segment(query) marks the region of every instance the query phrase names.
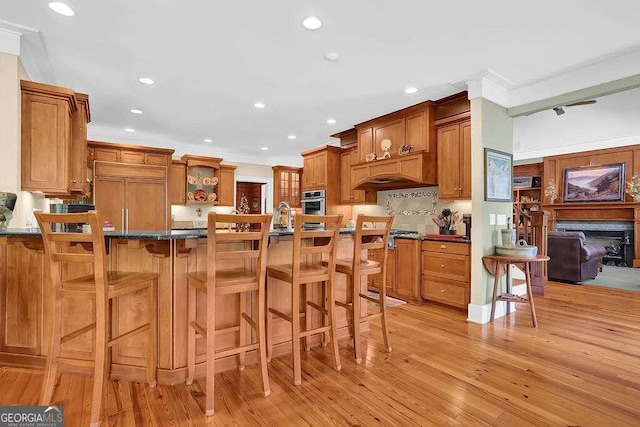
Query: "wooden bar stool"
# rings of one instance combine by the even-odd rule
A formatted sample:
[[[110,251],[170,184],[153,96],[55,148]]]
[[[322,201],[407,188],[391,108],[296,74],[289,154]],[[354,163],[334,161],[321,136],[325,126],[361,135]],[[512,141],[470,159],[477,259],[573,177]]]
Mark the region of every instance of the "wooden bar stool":
[[[144,273],[107,271],[108,260],[106,256],[105,241],[98,212],[91,211],[86,213],[62,214],[35,213],[42,235],[45,251],[45,263],[49,270],[52,287],[53,313],[53,329],[40,401],[40,405],[49,405],[54,391],[56,377],[59,367],[94,368],[94,378],[90,422],[91,426],[100,426],[101,418],[110,370],[110,351],[114,345],[143,332],[147,333],[147,381],[152,388],[156,385],[157,344],[157,321],[156,306],[158,273]],[[111,302],[115,298],[145,289],[147,306],[146,311],[150,314],[147,322],[117,337],[111,336]],[[95,301],[95,322],[63,336],[62,302],[64,298],[89,299]],[[60,356],[61,345],[66,342],[83,336],[95,329],[95,361],[90,361]],[[53,231],[55,224],[76,224],[85,223],[91,226],[92,233],[73,233]],[[91,264],[93,274],[67,280],[63,280],[69,273],[73,274],[72,268],[87,269],[81,264]],[[70,247],[81,244],[88,253],[71,252]],[[68,263],[66,269],[62,268],[64,263]]]
[[[188,319],[189,324],[188,339],[188,365],[187,384],[192,384],[195,375],[196,359],[196,338],[204,338],[206,343],[206,416],[214,415],[214,388],[215,360],[234,355],[239,355],[239,368],[244,370],[245,352],[257,349],[264,396],[268,396],[270,392],[265,340],[265,292],[267,253],[269,231],[272,215],[240,214],[218,214],[211,211],[208,216],[207,253],[207,261],[206,270],[188,274]],[[239,294],[239,312],[238,325],[227,328],[216,328],[216,296]],[[239,346],[220,350],[216,348],[216,335],[237,331]],[[206,327],[197,323],[196,298],[198,291],[206,294]],[[255,330],[255,343],[247,343],[246,323]],[[247,297],[246,293],[253,293],[253,307],[249,315],[246,305]],[[236,229],[217,229],[222,223],[227,224],[236,223]],[[237,224],[250,224],[250,231],[241,232]]]
[[[300,339],[305,337],[305,349],[309,349],[309,337],[315,334],[323,333],[322,343],[326,346],[326,334],[328,333],[333,351],[336,371],[341,370],[337,341],[334,300],[334,280],[336,253],[340,226],[342,215],[296,215],[294,226],[292,260],[291,264],[271,265],[267,266],[267,277],[277,279],[291,285],[291,314],[286,314],[270,306],[272,302],[268,297],[267,324],[267,339],[268,359],[271,360],[273,349],[273,339],[272,335],[273,323],[272,314],[277,316],[291,323],[294,384],[301,385],[301,376]],[[308,299],[306,285],[304,291],[304,311],[300,313],[300,302],[301,286],[317,282],[323,282],[322,306]],[[310,307],[322,313],[323,325],[311,329]],[[324,223],[324,229],[304,230],[304,223]],[[305,317],[305,329],[301,330],[300,317]],[[271,292],[268,287],[269,297],[271,297]]]
[[[386,321],[386,268],[389,236],[393,218],[392,216],[371,216],[359,214],[357,219],[354,237],[354,246],[353,257],[346,259],[337,259],[336,264],[336,272],[347,275],[348,296],[351,295],[351,301],[336,301],[336,304],[347,309],[348,317],[351,324],[351,331],[353,338],[354,354],[357,364],[362,363],[360,334],[361,323],[374,318],[381,318],[384,343],[387,351],[391,352]],[[369,274],[381,274],[382,283],[380,283],[378,299],[361,292],[361,283]],[[361,316],[361,299],[363,299],[377,303],[381,309],[376,313]],[[362,250],[383,250],[381,262],[372,261],[362,256]],[[374,223],[376,228],[365,228],[364,223]]]

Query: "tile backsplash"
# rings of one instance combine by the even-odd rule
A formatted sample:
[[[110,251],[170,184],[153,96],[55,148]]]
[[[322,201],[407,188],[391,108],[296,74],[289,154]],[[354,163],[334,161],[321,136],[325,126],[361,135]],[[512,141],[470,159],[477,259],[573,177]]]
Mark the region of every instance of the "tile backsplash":
[[[471,213],[471,201],[439,201],[438,196],[438,187],[425,187],[413,189],[378,191],[377,205],[354,206],[353,211],[354,220],[358,214],[385,215],[390,214],[395,215],[393,228],[416,231],[422,234],[438,233],[438,227],[431,220],[446,207],[457,213],[461,221],[462,213]],[[465,225],[460,221],[454,226],[457,232],[464,235]]]

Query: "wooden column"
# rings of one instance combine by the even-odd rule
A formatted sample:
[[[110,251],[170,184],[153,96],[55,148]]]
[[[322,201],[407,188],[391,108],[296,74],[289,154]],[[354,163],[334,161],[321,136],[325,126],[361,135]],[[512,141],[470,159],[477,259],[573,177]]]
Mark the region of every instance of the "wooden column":
[[[547,255],[547,239],[549,216],[548,211],[531,211],[532,240],[531,244],[538,247],[538,255]],[[547,272],[547,262],[537,262],[531,264],[531,283],[533,294],[537,295],[544,296],[548,286],[547,281],[548,277]]]

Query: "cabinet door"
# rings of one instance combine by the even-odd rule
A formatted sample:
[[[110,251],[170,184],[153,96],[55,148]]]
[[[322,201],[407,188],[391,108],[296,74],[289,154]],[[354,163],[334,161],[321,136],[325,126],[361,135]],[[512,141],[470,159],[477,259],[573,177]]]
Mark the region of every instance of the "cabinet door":
[[[290,193],[289,202],[291,207],[301,207],[301,173],[296,171],[289,171],[290,187]]]
[[[169,175],[170,204],[183,205],[186,203],[186,165],[180,161],[172,164]]]
[[[368,128],[363,130],[358,130],[357,136],[358,140],[358,158],[359,162],[365,162],[367,155],[374,152],[373,147],[373,128]]]
[[[144,156],[144,163],[146,164],[163,166],[167,165],[167,164],[169,160],[168,155],[155,153],[145,153]]]
[[[148,180],[132,178],[125,178],[125,206],[127,210],[129,230],[165,230],[171,227],[167,227],[167,187],[165,181]]]
[[[460,174],[459,189],[460,187],[459,198],[462,199],[471,199],[471,189],[472,185],[471,168],[471,122],[465,122],[460,124],[460,166],[459,170]]]
[[[78,110],[72,115],[72,132],[70,156],[70,166],[69,164],[70,176],[69,189],[73,192],[84,193],[88,191],[86,184],[87,133],[86,129],[88,120],[86,108],[85,109],[86,101],[78,100]]]
[[[382,157],[383,153],[381,146],[381,141],[385,139],[390,139],[392,143],[390,153],[394,156],[400,146],[405,145],[405,118],[391,121],[382,125],[376,126],[373,129],[373,149],[379,158]]]
[[[423,112],[408,116],[406,120],[406,144],[413,144],[413,151],[425,150],[427,147],[426,137],[427,133],[427,125],[426,112]],[[400,148],[399,144],[396,148]]]
[[[353,202],[353,197],[351,187],[351,175],[350,171],[351,161],[351,156],[352,152],[342,152],[340,158],[340,187],[341,203],[345,204]]]
[[[455,199],[458,195],[459,171],[460,166],[459,161],[460,156],[459,143],[459,136],[460,132],[458,124],[437,129],[438,161],[438,197],[441,199]]]
[[[119,177],[108,177],[96,176],[94,179],[94,203],[102,221],[108,221],[115,226],[116,230],[123,229],[122,217],[125,206],[125,178]]]
[[[323,187],[327,186],[327,152],[322,152],[315,155],[314,162],[314,185],[316,188]]]
[[[220,174],[218,192],[217,205],[224,206],[234,206],[235,204],[234,192],[235,188],[235,181],[234,174],[235,168],[225,168],[223,165],[220,170]]]
[[[419,241],[406,239],[395,239],[398,267],[396,277],[396,286],[395,290],[398,295],[405,297],[416,298],[420,298],[420,277],[421,271],[420,262]]]
[[[304,157],[303,164],[302,186],[303,190],[309,190],[314,188],[315,181],[315,156],[311,155]]]
[[[143,152],[132,151],[120,150],[120,162],[125,163],[141,164],[145,164],[145,153]],[[163,165],[165,164],[167,163],[163,163]]]
[[[99,161],[120,162],[120,150],[116,149],[104,148],[100,147],[100,148],[96,147],[93,151],[94,155],[94,160]]]
[[[23,94],[22,101],[21,187],[23,191],[41,191],[47,194],[68,194],[70,137],[71,121],[69,103],[63,99],[31,94]]]

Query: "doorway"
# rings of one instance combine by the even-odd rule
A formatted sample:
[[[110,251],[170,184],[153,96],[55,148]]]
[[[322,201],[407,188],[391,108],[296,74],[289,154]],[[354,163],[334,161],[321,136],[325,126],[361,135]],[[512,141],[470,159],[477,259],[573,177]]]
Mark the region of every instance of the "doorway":
[[[236,193],[235,208],[240,212],[248,208],[248,213],[253,214],[259,214],[265,212],[262,197],[262,186],[266,185],[266,183],[254,182],[238,181],[236,184]],[[246,206],[243,206],[243,197],[246,198]]]

